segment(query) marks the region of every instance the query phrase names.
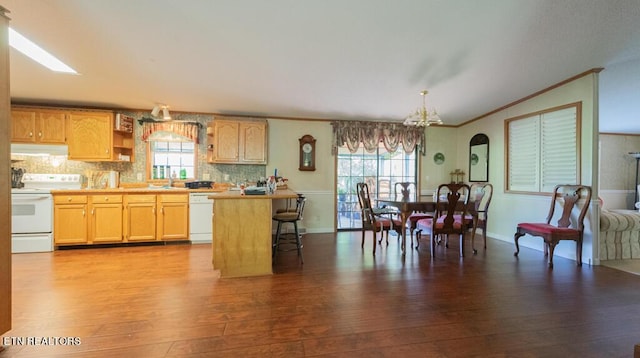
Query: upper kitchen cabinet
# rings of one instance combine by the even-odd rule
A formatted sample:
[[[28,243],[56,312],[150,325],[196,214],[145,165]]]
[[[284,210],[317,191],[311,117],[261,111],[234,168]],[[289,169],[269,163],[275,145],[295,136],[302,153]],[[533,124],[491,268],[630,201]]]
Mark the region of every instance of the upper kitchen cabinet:
[[[116,126],[116,120],[120,116],[114,116],[113,112],[99,111],[70,111],[68,115],[67,127],[68,139],[67,141],[69,153],[68,158],[72,160],[93,161],[133,161],[134,146],[133,133],[124,127],[120,126]]]
[[[66,112],[59,110],[22,107],[15,107],[11,110],[12,128],[11,143],[48,144],[66,144],[66,137],[65,124]]]
[[[207,129],[207,146],[208,150],[207,157],[209,163],[242,164],[267,164],[267,131],[268,125],[266,120],[244,120],[216,119],[208,124]]]

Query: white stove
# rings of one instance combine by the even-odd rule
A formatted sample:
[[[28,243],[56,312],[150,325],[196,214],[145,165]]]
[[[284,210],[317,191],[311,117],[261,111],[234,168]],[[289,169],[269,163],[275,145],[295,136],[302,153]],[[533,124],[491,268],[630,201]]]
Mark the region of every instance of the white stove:
[[[82,183],[82,176],[78,174],[25,174],[22,178],[23,188],[15,188],[11,189],[12,213],[12,253],[41,252],[53,251],[53,201],[51,193],[51,189],[81,189]]]
[[[16,189],[12,189],[12,193],[19,193],[31,190],[38,192],[45,191],[49,191],[52,189],[80,189],[82,184],[82,176],[78,174],[47,174],[25,173],[22,178],[23,188]]]

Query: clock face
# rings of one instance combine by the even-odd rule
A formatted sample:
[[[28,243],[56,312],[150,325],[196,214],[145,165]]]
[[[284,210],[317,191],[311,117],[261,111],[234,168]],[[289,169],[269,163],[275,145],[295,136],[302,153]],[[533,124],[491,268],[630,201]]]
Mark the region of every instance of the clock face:
[[[312,147],[310,143],[305,143],[302,148],[303,152],[306,153],[311,153],[312,149]]]

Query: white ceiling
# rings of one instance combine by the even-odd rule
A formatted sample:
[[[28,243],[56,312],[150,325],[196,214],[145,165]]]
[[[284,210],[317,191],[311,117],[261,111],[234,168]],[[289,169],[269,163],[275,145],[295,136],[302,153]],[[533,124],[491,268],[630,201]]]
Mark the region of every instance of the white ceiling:
[[[640,124],[632,104],[640,103],[640,2],[636,0],[603,1],[599,0],[396,0],[269,0],[0,0],[0,5],[10,10],[11,26],[76,69],[81,75],[67,75],[50,72],[12,49],[11,54],[11,94],[14,101],[151,110],[156,103],[168,104],[175,111],[332,119],[401,120],[421,104],[420,90],[428,89],[427,106],[435,106],[446,124],[459,124],[593,68],[604,67],[601,77],[601,131],[640,133]]]

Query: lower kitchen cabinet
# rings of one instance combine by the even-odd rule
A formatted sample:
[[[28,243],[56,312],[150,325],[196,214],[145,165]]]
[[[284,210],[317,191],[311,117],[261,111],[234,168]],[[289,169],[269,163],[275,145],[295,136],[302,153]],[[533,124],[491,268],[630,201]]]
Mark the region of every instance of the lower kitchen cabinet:
[[[165,195],[157,195],[158,214],[157,223],[157,234],[159,240],[189,240],[189,211],[188,194],[180,195],[171,194]]]
[[[86,195],[68,195],[54,196],[54,245],[77,244],[84,244],[88,243],[88,228],[87,211],[88,199]]]
[[[111,243],[122,242],[123,238],[123,214],[122,195],[93,195],[89,197],[90,221],[89,242],[100,243],[106,242]]]
[[[157,240],[156,233],[156,195],[152,194],[143,194],[139,195],[125,195],[124,220],[124,240],[129,242],[148,241],[153,241]]]
[[[55,246],[64,245],[76,245],[130,242],[146,242],[166,240],[189,240],[188,224],[189,214],[188,194],[127,194],[117,195],[108,193],[92,195],[54,194],[54,242]]]

